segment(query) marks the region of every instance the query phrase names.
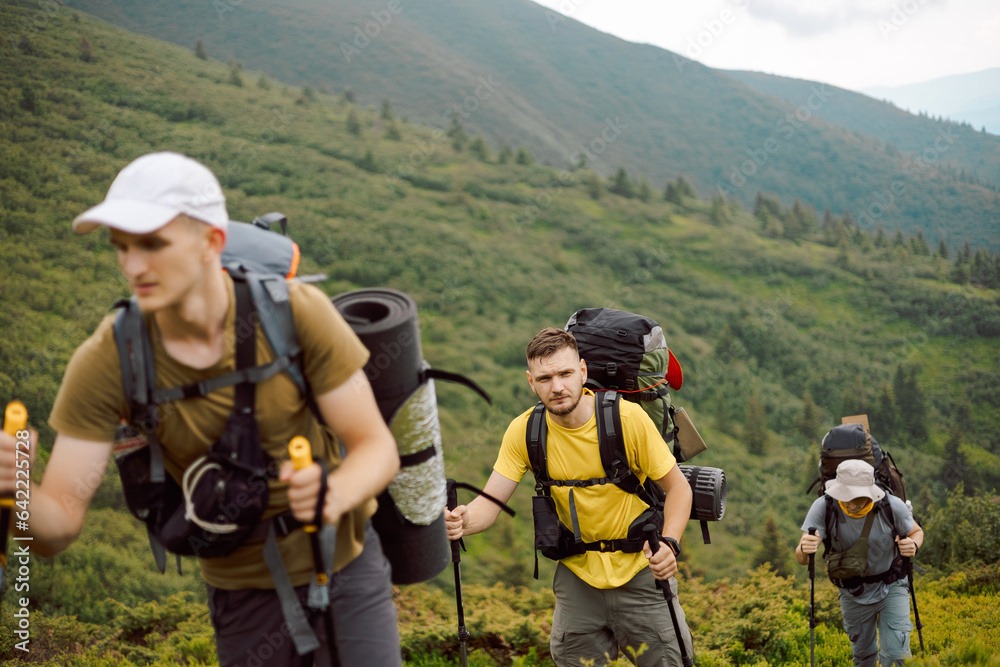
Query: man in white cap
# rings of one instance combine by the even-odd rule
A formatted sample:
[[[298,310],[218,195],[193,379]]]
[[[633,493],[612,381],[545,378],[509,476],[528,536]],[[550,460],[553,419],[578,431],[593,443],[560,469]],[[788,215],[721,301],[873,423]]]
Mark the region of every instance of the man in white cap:
[[[874,468],[862,459],[845,460],[837,467],[836,478],[827,482],[824,496],[814,501],[801,527],[804,532],[794,553],[798,563],[806,566],[810,555],[816,553],[820,544],[825,543],[828,575],[838,587],[844,627],[850,639],[855,665],[861,667],[901,665],[911,656],[909,642],[912,625],[909,614],[909,595],[905,565],[901,557],[912,558],[923,543],[923,530],[913,519],[911,510],[902,500],[886,492],[875,483]]]
[[[369,354],[324,294],[315,286],[289,281],[288,296],[302,352],[302,366],[324,427],[285,372],[254,384],[261,447],[277,461],[285,460],[279,480],[270,481],[268,514],[291,508],[299,521],[310,522],[316,517],[322,479],[318,464],[294,472],[286,454],[290,438],[305,435],[330,470],[322,515],[327,524],[337,524],[336,556],[329,588],[341,665],[401,665],[389,567],[369,520],[375,509],[375,496],[389,484],[399,467],[397,445],[381,417],[363,368]],[[145,321],[159,387],[196,383],[235,370],[235,283],[220,265],[229,219],[222,190],[213,173],[199,162],[173,152],[145,154],[125,167],[114,180],[104,202],[75,218],[72,228],[82,234],[104,225]],[[118,426],[129,419],[129,403],[123,385],[111,314],[75,352],[67,369],[49,421],[57,435],[42,481],[32,486],[30,509],[31,551],[50,556],[67,547],[80,533],[86,509],[107,466]],[[221,665],[300,664],[271,574],[262,557],[262,544],[248,542],[226,557],[200,558]],[[173,401],[155,426],[166,470],[176,480],[219,439],[234,408],[234,388],[229,386],[200,397]],[[304,602],[314,566],[308,537],[300,527],[277,542],[289,577],[299,600]],[[0,435],[0,491],[14,489],[14,440],[5,434]],[[274,356],[259,325],[256,329],[258,364]],[[323,625],[318,614],[308,621],[323,641]],[[325,642],[315,653],[320,664],[329,664]]]

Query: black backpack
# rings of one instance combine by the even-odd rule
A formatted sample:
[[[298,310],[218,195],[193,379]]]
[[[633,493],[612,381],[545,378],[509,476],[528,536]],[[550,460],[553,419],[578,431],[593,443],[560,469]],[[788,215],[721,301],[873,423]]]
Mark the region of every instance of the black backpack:
[[[851,459],[861,459],[872,465],[875,471],[875,480],[880,487],[904,501],[907,500],[905,483],[902,475],[889,452],[882,448],[863,423],[841,423],[829,431],[822,439],[819,463],[819,475],[809,487],[809,492],[818,484],[818,495],[824,495],[826,482],[836,477],[836,470],[841,462]]]
[[[576,340],[580,356],[586,361],[588,374],[587,386],[593,390],[616,389],[626,399],[640,404],[660,430],[666,442],[674,444],[674,455],[680,461],[686,460],[677,442],[668,387],[679,391],[683,383],[683,371],[673,352],[669,350],[662,329],[654,320],[638,314],[607,308],[585,308],[575,312],[568,321],[565,328]]]

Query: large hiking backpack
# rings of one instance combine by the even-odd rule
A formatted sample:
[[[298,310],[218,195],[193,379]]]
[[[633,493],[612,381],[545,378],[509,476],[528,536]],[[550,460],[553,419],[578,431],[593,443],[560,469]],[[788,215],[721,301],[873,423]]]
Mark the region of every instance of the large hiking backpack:
[[[857,422],[847,422],[834,427],[822,438],[819,463],[819,475],[809,487],[809,491],[818,484],[818,495],[822,496],[825,492],[825,485],[831,479],[835,478],[837,468],[841,462],[851,459],[861,459],[870,464],[875,470],[876,483],[885,490],[899,498],[903,501],[907,500],[905,483],[902,475],[889,452],[882,448],[863,423]]]
[[[673,411],[670,404],[668,387],[679,391],[683,384],[683,371],[673,352],[669,350],[661,327],[653,320],[645,316],[607,308],[589,308],[579,310],[570,317],[565,328],[576,338],[580,356],[586,361],[588,376],[587,386],[595,390],[616,389],[626,399],[640,404],[660,430],[661,434],[668,443],[674,442],[674,455],[681,461],[686,460],[675,438]]]
[[[844,418],[843,423],[828,431],[822,439],[819,463],[819,475],[810,486],[809,491],[818,484],[818,495],[825,498],[825,515],[826,535],[824,539],[824,558],[828,558],[838,530],[838,514],[835,509],[837,500],[825,495],[826,482],[836,477],[836,469],[844,460],[861,459],[872,465],[876,484],[885,491],[886,495],[870,512],[882,516],[895,534],[896,530],[894,516],[890,506],[889,495],[893,495],[907,503],[905,482],[890,453],[883,448],[869,432],[867,416],[858,415]],[[855,594],[860,593],[863,584],[881,581],[888,584],[906,576],[903,558],[897,553],[888,571],[841,580],[828,571],[831,580],[834,584]]]
[[[654,480],[646,479],[642,485],[630,468],[621,436],[620,402],[622,398],[639,403],[657,426],[665,442],[672,445],[677,462],[688,460],[705,449],[705,444],[682,408],[676,409],[670,404],[668,386],[679,391],[684,381],[680,364],[667,346],[661,327],[649,317],[607,308],[580,309],[570,317],[565,329],[576,337],[580,357],[587,363],[588,374],[587,387],[594,391],[600,453],[606,477],[592,480],[552,480],[547,469],[545,407],[539,403],[529,417],[526,432],[529,459],[536,482],[533,510],[535,518],[535,548],[548,558],[557,559],[591,550],[634,552],[642,549],[642,529],[649,522],[662,531],[664,492]],[[629,528],[626,538],[586,543],[581,540],[579,526],[567,527],[558,520],[550,491],[551,486],[586,486],[613,483],[628,492],[637,494],[650,507]],[[693,491],[691,520],[700,520],[704,543],[711,543],[707,522],[721,520],[725,514],[726,492],[725,474],[721,469],[695,466],[679,466]],[[535,573],[537,579],[537,555]]]

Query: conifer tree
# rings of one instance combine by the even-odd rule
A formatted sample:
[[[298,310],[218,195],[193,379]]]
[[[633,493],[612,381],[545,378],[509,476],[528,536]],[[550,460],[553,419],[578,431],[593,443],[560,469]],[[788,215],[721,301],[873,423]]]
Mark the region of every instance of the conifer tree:
[[[452,116],[448,129],[446,133],[451,141],[452,148],[459,153],[464,147],[468,140],[468,136],[461,121],[457,117]]]
[[[787,577],[792,574],[789,561],[790,546],[786,542],[779,529],[773,516],[767,515],[760,539],[760,544],[753,558],[752,564],[754,569],[768,563],[769,569],[779,576]]]
[[[644,176],[640,181],[637,191],[637,197],[644,202],[650,202],[652,195],[652,191],[650,186]]]
[[[944,259],[948,259],[949,253],[946,241],[943,236],[939,241],[937,255]]]
[[[362,133],[362,127],[360,119],[355,109],[353,107],[348,113],[346,120],[346,129],[352,135],[360,137]]]
[[[756,455],[762,455],[767,447],[769,439],[766,424],[766,417],[764,409],[756,394],[752,394],[748,400],[745,415],[742,435],[745,446],[750,453]]]
[[[888,242],[884,228],[880,224],[877,229],[874,244],[876,248],[882,248],[886,246]]]
[[[710,219],[712,223],[718,226],[722,226],[731,222],[731,215],[728,207],[722,195],[716,195],[712,200],[711,204]]]
[[[37,93],[31,82],[27,80],[22,81],[20,107],[24,110],[36,115],[40,112]]]
[[[602,197],[604,190],[604,186],[601,178],[594,171],[589,171],[584,178],[584,183],[589,196],[594,200],[598,200]]]
[[[489,148],[484,138],[480,135],[476,135],[470,144],[470,152],[478,159],[483,162],[490,162],[491,157]]]
[[[819,435],[823,421],[822,412],[812,399],[811,394],[808,389],[804,392],[802,412],[796,425],[798,432],[803,436],[807,443],[812,443]]]
[[[944,446],[944,459],[941,477],[950,491],[963,482],[964,492],[968,495],[972,495],[975,490],[968,479],[968,468],[964,455],[961,451],[963,436],[960,429],[953,428]]]
[[[228,81],[231,85],[238,87],[243,87],[243,81],[241,73],[241,66],[237,63],[230,63],[230,69]]]
[[[504,144],[498,154],[498,163],[503,165],[509,163],[513,157],[512,150],[508,144]]]
[[[897,419],[898,409],[891,385],[887,382],[883,382],[880,386],[878,396],[875,405],[870,410],[870,422],[872,431],[877,434],[875,438],[887,442],[893,442],[897,436]]]
[[[631,182],[624,167],[619,168],[608,187],[608,191],[621,196],[629,198],[634,197],[634,190]]]
[[[91,45],[85,35],[81,35],[81,39],[79,45],[80,59],[85,62],[91,62],[93,59],[93,54]]]
[[[525,148],[522,147],[518,149],[515,160],[517,164],[527,166],[534,164],[534,159],[531,153]]]
[[[918,370],[915,364],[910,364],[908,369],[899,363],[894,380],[893,389],[896,397],[898,432],[910,440],[910,444],[919,444],[925,441],[928,436],[927,418],[925,401],[923,393],[918,384],[917,375]]]
[[[395,118],[391,106],[390,102],[386,99],[382,103],[380,118],[385,121],[392,122]]]
[[[200,38],[196,41],[195,52],[196,57],[203,60],[207,60],[207,53],[203,42]]]
[[[665,187],[664,194],[664,200],[679,205],[682,203],[681,195],[676,185],[672,182],[668,182]]]
[[[677,177],[676,186],[681,197],[697,198],[697,194],[695,190],[688,180],[682,175]]]

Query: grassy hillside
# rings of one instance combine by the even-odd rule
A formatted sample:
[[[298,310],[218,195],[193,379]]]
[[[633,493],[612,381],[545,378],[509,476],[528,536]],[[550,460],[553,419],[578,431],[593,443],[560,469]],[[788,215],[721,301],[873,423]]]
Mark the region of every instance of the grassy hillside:
[[[438,385],[447,474],[476,485],[486,480],[508,420],[533,403],[524,375],[523,345],[543,326],[562,325],[577,308],[601,305],[641,312],[659,320],[685,371],[685,386],[672,400],[690,411],[710,447],[694,463],[725,468],[729,485],[727,517],[712,528],[713,545],[703,546],[694,523],[685,539],[685,572],[693,586],[719,590],[725,579],[742,582],[761,550],[768,515],[789,554],[808,503],[818,438],[844,414],[869,413],[877,436],[903,468],[921,520],[944,506],[948,491],[962,481],[966,492],[985,499],[1000,479],[1000,343],[997,255],[938,257],[917,236],[873,236],[835,215],[822,224],[814,210],[764,198],[754,214],[737,202],[678,195],[669,203],[657,192],[625,197],[609,191],[620,187],[587,170],[564,172],[511,157],[455,131],[449,136],[305,87],[291,87],[256,72],[198,58],[189,50],[121,31],[70,9],[45,11],[27,3],[0,5],[0,31],[21,37],[0,42],[0,303],[0,399],[22,397],[46,444],[52,435],[44,424],[68,357],[126,288],[118,276],[113,252],[101,234],[77,238],[68,227],[73,216],[102,198],[116,171],[148,150],[179,150],[203,161],[220,175],[234,220],[280,209],[303,250],[302,273],[327,273],[323,287],[331,296],[358,287],[387,286],[409,292],[418,303],[424,356],[437,368],[465,373],[495,398],[491,409],[462,387]],[[99,651],[109,665],[127,641],[130,659],[151,665],[158,650],[209,662],[204,619],[192,615],[204,592],[196,575],[155,577],[137,524],[122,514],[113,472],[100,491],[84,539],[58,558],[33,563],[32,605],[55,651]],[[540,581],[532,580],[530,490],[522,489],[513,498],[518,518],[502,518],[491,532],[469,539],[462,572],[472,591],[504,581],[525,590],[502,587],[491,604],[515,606],[521,598],[541,620],[528,632],[512,623],[496,631],[509,646],[521,632],[544,647],[546,591],[553,565],[542,561]],[[434,582],[411,588],[415,615],[430,597],[448,598],[452,573],[444,572]],[[146,639],[148,633],[183,626],[176,636]]]
[[[494,143],[530,147],[539,160],[560,168],[576,163],[582,154],[590,166],[606,177],[623,165],[634,178],[644,177],[656,188],[684,173],[703,195],[722,190],[750,205],[758,191],[777,193],[788,206],[797,197],[819,209],[851,214],[867,228],[923,232],[933,244],[944,235],[953,246],[965,242],[1000,251],[996,222],[1000,207],[1000,138],[963,127],[910,116],[882,105],[857,103],[858,94],[804,81],[793,90],[765,92],[663,49],[624,42],[524,0],[483,3],[449,1],[387,4],[378,0],[294,1],[281,4],[183,1],[164,4],[140,1],[74,0],[68,3],[128,29],[175,42],[192,50],[200,39],[208,56],[224,62],[235,61],[284,81],[339,93],[350,88],[362,104],[378,105],[387,99],[409,119],[444,129],[453,116]],[[948,133],[945,143],[938,142],[940,130]],[[769,77],[772,88],[783,81]]]

